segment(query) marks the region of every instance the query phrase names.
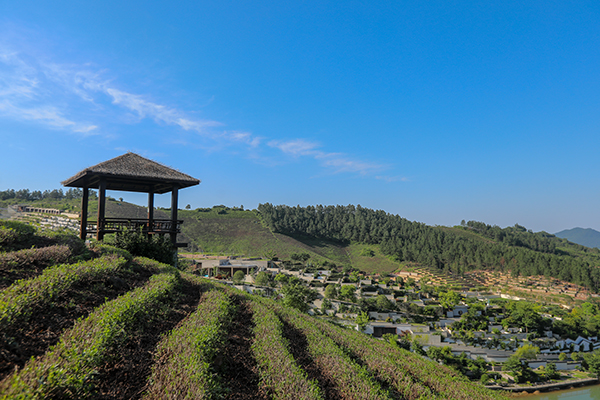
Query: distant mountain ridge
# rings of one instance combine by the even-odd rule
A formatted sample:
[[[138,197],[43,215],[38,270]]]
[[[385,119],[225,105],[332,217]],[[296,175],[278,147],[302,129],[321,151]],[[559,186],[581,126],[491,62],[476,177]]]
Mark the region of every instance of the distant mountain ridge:
[[[569,229],[565,230],[555,233],[555,236],[569,240],[571,242],[579,244],[591,248],[595,247],[600,248],[600,232],[590,228],[578,228]]]

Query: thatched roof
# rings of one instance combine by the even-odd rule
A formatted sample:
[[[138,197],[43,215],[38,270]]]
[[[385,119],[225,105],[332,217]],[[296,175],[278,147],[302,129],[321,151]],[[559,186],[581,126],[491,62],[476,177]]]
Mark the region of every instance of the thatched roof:
[[[114,190],[138,192],[153,192],[159,194],[172,191],[174,185],[181,189],[199,184],[199,180],[168,167],[130,152],[125,154],[85,169],[61,183],[66,187],[85,187],[97,189],[101,178],[106,179],[108,190]]]

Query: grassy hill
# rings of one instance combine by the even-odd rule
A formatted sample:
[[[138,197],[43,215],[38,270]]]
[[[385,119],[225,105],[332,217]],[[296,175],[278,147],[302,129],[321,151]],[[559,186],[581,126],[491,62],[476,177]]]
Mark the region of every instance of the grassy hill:
[[[524,276],[549,274],[562,280],[584,286],[594,292],[600,287],[600,254],[598,249],[591,249],[543,232],[533,233],[520,226],[501,228],[472,221],[456,227],[429,226],[412,222],[382,212],[356,207],[355,216],[352,205],[337,211],[337,217],[325,217],[321,206],[298,209],[271,207],[271,211],[276,209],[275,214],[220,206],[194,210],[179,210],[179,218],[185,220],[177,242],[190,244],[185,251],[257,257],[274,254],[281,259],[289,259],[293,253],[309,253],[311,263],[320,264],[326,263],[352,267],[366,272],[384,274],[397,270],[413,270],[418,267],[421,275],[428,276],[431,281],[464,288],[481,286],[468,277],[467,271],[494,270]],[[108,217],[133,218],[146,218],[147,208],[108,198],[106,212]],[[76,200],[41,200],[33,205],[77,211],[79,206]],[[158,208],[155,212],[157,218],[169,218],[170,210]],[[91,200],[89,214],[91,220],[95,219],[97,202]],[[347,218],[348,222],[340,223],[339,218]]]
[[[18,226],[3,223],[0,229],[3,246],[0,252],[0,272],[10,268],[16,279],[0,291],[0,398],[32,398],[163,399],[168,392],[170,398],[297,399],[500,399],[504,396],[471,382],[451,369],[420,357],[389,342],[377,340],[351,329],[346,329],[286,307],[274,300],[247,294],[215,281],[209,281],[146,258],[132,258],[126,251],[99,244],[79,259],[52,266],[42,266],[34,271],[26,261],[17,267],[11,261],[20,250],[3,251],[14,245],[32,239],[32,231],[24,227],[16,234]],[[43,254],[44,247],[32,249]]]

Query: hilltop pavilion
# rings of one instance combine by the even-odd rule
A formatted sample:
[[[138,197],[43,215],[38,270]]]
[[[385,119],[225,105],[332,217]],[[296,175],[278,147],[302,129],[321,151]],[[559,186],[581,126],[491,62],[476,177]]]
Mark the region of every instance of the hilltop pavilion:
[[[147,234],[169,234],[174,247],[180,247],[186,244],[177,244],[176,237],[180,230],[180,226],[183,221],[177,219],[178,201],[178,190],[200,184],[200,181],[190,176],[131,152],[125,154],[85,169],[65,181],[61,182],[63,186],[83,189],[80,226],[80,238],[85,240],[88,233],[95,234],[98,240],[103,240],[104,234],[128,230],[142,231]],[[111,190],[148,193],[148,219],[105,218],[106,205],[106,190]],[[154,219],[154,194],[162,194],[171,192],[171,219]],[[87,221],[89,193],[89,189],[98,189],[98,208],[97,221]]]

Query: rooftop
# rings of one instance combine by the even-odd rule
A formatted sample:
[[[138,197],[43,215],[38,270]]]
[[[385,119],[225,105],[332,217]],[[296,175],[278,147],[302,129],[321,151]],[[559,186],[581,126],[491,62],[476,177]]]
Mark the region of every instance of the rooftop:
[[[175,184],[180,189],[200,184],[200,180],[154,161],[140,156],[132,152],[128,153],[90,167],[86,168],[67,180],[60,182],[67,187],[85,187],[98,189],[101,177],[107,180],[106,190],[115,190],[147,193],[152,192],[159,194],[170,192]]]

